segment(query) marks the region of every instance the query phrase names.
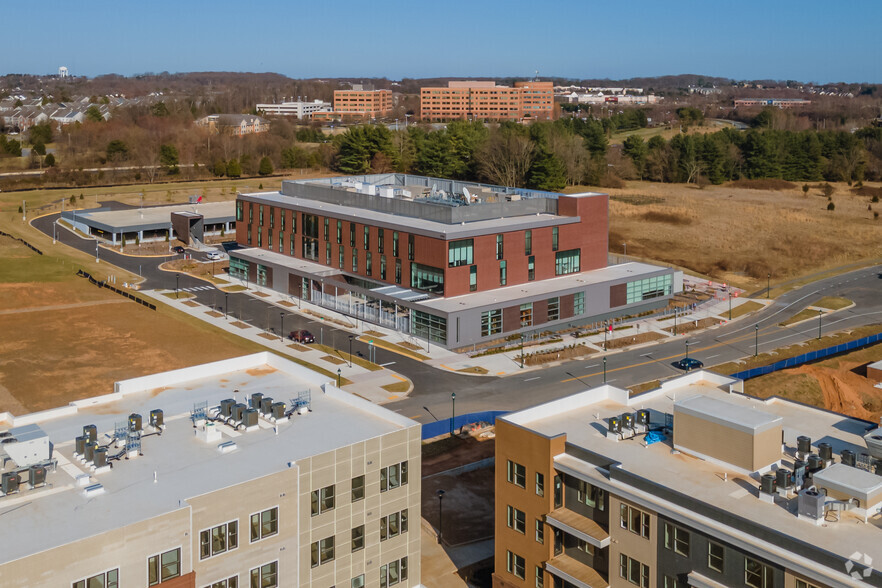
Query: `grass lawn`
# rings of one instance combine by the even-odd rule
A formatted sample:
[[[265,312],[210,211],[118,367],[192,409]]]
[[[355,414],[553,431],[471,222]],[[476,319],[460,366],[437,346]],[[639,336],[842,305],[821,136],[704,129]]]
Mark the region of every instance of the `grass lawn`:
[[[788,319],[778,324],[782,326],[787,326],[806,320],[813,318],[817,318],[821,312],[811,309],[805,309],[792,316]]]
[[[178,291],[176,292],[166,292],[161,295],[171,299],[186,299],[195,298],[194,294],[187,292]]]
[[[332,347],[318,343],[313,343],[312,347],[323,351],[333,358],[340,360],[340,363],[346,363],[350,361],[354,364],[358,365],[370,371],[378,371],[383,369],[382,367],[376,364],[355,355],[350,356],[348,353],[344,353]]]
[[[485,375],[489,373],[487,369],[480,366],[473,366],[471,367],[463,368],[455,371],[462,373]]]
[[[734,319],[747,314],[760,310],[766,306],[761,303],[753,301],[749,301],[732,308],[731,318]],[[728,311],[725,311],[724,316],[728,317]]]
[[[402,381],[380,386],[385,390],[391,393],[404,393],[410,390],[412,384],[408,381]]]
[[[811,305],[818,307],[831,310],[837,310],[848,307],[854,302],[846,298],[826,296]]]

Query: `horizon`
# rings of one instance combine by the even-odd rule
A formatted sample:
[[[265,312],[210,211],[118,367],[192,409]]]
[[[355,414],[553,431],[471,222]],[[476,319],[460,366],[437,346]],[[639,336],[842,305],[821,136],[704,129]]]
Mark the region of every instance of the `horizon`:
[[[533,77],[535,70],[544,78],[615,80],[688,74],[657,73],[669,71],[714,71],[712,76],[734,80],[794,80],[817,84],[882,82],[882,67],[876,58],[875,25],[882,13],[882,5],[866,0],[834,5],[816,0],[768,4],[755,0],[739,5],[738,11],[687,0],[674,7],[640,0],[623,12],[619,6],[587,4],[538,14],[533,3],[515,0],[498,11],[498,3],[454,0],[443,5],[428,5],[416,10],[400,0],[384,0],[364,14],[353,0],[342,0],[333,6],[293,4],[270,0],[258,12],[242,15],[240,6],[230,1],[175,3],[158,0],[142,15],[105,0],[79,6],[47,0],[45,12],[63,11],[65,18],[41,22],[41,36],[37,43],[28,27],[8,27],[7,46],[24,49],[6,53],[0,74],[52,75],[63,65],[75,76],[121,75],[128,77],[154,72],[273,72],[294,79],[338,78]],[[25,5],[14,4],[6,8],[8,22],[28,22],[34,16]],[[281,14],[290,18],[269,18]]]

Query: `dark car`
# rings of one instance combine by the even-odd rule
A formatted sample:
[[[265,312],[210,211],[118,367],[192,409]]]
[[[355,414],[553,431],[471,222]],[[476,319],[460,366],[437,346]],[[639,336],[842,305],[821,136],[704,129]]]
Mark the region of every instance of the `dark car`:
[[[688,357],[672,363],[674,367],[684,370],[688,372],[694,369],[699,369],[703,367],[703,362],[694,358],[688,358]]]
[[[181,254],[185,253],[185,248],[181,246],[177,246],[173,247],[173,252],[176,253]]]
[[[298,343],[307,344],[316,342],[314,336],[307,330],[296,330],[290,332],[289,337],[292,340]]]

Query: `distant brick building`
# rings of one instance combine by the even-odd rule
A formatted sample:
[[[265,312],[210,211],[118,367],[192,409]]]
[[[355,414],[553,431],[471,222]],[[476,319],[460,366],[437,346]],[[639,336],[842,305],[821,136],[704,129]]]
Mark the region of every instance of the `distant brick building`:
[[[207,116],[197,120],[196,124],[218,133],[223,133],[236,136],[240,136],[265,132],[269,131],[269,122],[261,117],[254,115],[228,114],[216,114]]]
[[[552,119],[554,112],[554,94],[553,83],[533,81],[515,83],[514,87],[498,86],[493,81],[450,81],[447,87],[426,87],[421,89],[421,119],[428,121],[440,121],[475,118],[480,120],[511,121],[521,120],[527,117],[538,119]]]
[[[345,117],[354,117],[373,118],[386,116],[392,110],[392,99],[390,90],[370,90],[353,89],[349,90],[335,90],[334,95],[334,112]]]

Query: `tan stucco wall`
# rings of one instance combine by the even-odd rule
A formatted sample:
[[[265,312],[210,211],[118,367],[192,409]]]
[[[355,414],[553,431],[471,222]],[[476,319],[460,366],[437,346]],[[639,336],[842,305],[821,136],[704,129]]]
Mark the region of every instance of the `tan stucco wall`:
[[[659,535],[658,524],[658,519],[655,513],[616,496],[610,494],[610,521],[609,530],[611,539],[609,549],[609,581],[611,588],[622,587],[620,588],[634,587],[627,580],[620,577],[619,564],[619,558],[621,553],[649,566],[649,586],[657,586],[657,543]],[[650,514],[650,535],[648,539],[620,527],[620,508],[623,503],[630,505]]]
[[[747,471],[757,471],[781,459],[781,426],[776,426],[755,435],[741,431],[691,415],[675,412],[674,443],[678,448],[697,453],[732,465]]]

